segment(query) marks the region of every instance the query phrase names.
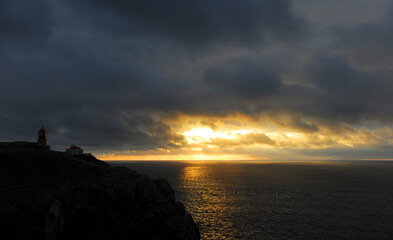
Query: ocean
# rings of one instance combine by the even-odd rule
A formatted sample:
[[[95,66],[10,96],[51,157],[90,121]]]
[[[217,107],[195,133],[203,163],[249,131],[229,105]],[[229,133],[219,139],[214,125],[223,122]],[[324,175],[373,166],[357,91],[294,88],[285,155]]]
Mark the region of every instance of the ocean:
[[[290,162],[274,163],[262,162],[252,163],[232,162],[216,163],[206,162],[183,162],[159,161],[155,162],[139,161],[108,161],[111,165],[128,167],[153,178],[163,178],[167,179],[176,192],[177,200],[182,201],[200,228],[202,239],[393,239],[393,162],[372,161]]]

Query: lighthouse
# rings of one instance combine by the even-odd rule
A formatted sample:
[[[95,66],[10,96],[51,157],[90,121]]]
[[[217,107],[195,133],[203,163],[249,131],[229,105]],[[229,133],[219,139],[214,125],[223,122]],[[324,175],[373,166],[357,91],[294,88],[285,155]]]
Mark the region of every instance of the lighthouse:
[[[48,148],[47,143],[46,145],[47,139],[47,134],[46,130],[45,130],[42,125],[42,127],[38,132],[38,138],[37,140],[38,144],[40,147],[45,149]]]
[[[50,150],[50,146],[48,145],[47,144],[47,134],[46,130],[42,127],[40,128],[37,134],[38,136],[37,142],[20,141],[10,142],[0,142],[0,150],[15,149],[41,149]]]

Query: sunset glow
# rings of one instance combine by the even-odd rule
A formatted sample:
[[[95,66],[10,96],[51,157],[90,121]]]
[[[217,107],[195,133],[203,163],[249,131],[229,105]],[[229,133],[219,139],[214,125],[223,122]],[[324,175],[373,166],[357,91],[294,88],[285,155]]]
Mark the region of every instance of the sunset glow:
[[[146,159],[294,159],[388,159],[393,157],[393,94],[391,41],[392,3],[386,0],[362,1],[361,5],[351,5],[351,1],[229,1],[176,1],[168,3],[144,1],[136,4],[132,1],[96,3],[92,1],[40,1],[40,5],[19,5],[18,1],[7,0],[3,7],[5,14],[4,20],[13,30],[5,33],[0,43],[2,51],[1,78],[4,83],[1,87],[0,116],[3,128],[0,141],[29,140],[31,129],[44,124],[51,137],[48,143],[55,149],[62,151],[74,144],[105,159],[113,158]]]
[[[14,239],[67,239],[74,236],[86,239],[179,239],[186,240],[207,239],[393,239],[393,77],[393,0],[113,0],[0,0],[0,158],[1,215]]]
[[[337,149],[337,151],[345,151],[358,149],[389,141],[393,136],[393,131],[389,128],[378,128],[374,129],[362,128],[355,128],[348,126],[340,126],[340,131],[321,124],[318,131],[308,131],[296,128],[284,121],[276,122],[268,118],[248,119],[237,116],[226,118],[194,118],[183,116],[179,118],[167,119],[166,123],[170,126],[174,136],[171,142],[173,145],[150,150],[126,151],[115,152],[111,154],[102,154],[97,157],[106,160],[216,160],[283,160],[318,159],[323,160],[336,159],[331,154],[305,156],[301,153],[306,150],[311,152],[323,149]],[[362,155],[357,157],[362,160]]]
[[[174,155],[129,155],[104,154],[101,154],[96,156],[101,160],[108,161],[138,160],[155,161],[166,161],[170,160],[177,161],[189,161],[187,160],[194,161],[222,161],[247,160],[251,161],[256,160],[269,160],[269,158],[255,158],[246,154],[242,155],[236,154],[231,155],[229,154],[222,154],[210,155],[202,154],[186,155],[182,154]]]
[[[190,144],[196,143],[197,144],[203,143],[210,142],[214,139],[220,138],[229,139],[233,139],[234,137],[231,133],[223,132],[216,132],[211,129],[207,128],[195,128],[190,130],[183,133],[187,140]]]

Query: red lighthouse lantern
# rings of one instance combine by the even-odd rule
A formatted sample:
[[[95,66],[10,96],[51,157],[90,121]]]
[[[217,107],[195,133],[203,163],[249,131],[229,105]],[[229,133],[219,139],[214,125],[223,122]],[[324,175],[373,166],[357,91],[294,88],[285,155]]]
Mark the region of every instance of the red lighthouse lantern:
[[[43,148],[47,148],[46,141],[47,143],[47,134],[46,130],[42,127],[38,132],[38,137],[37,141],[39,146]]]

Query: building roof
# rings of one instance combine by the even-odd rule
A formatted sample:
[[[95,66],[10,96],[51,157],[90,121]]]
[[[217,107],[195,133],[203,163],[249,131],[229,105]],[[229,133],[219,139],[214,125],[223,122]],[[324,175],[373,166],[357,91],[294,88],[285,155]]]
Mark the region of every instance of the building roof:
[[[71,145],[69,149],[68,147],[68,150],[83,150],[81,148],[75,145]]]

